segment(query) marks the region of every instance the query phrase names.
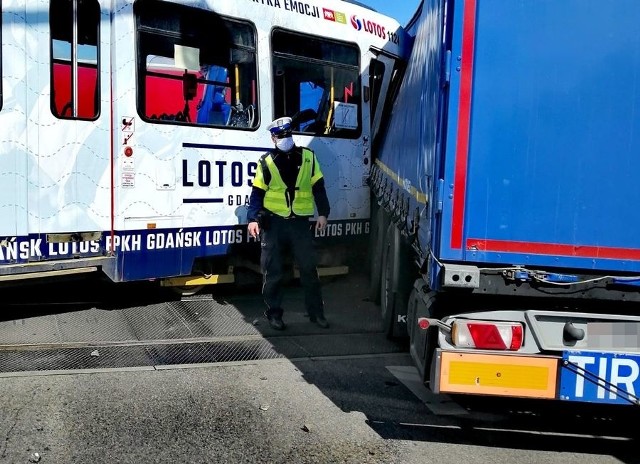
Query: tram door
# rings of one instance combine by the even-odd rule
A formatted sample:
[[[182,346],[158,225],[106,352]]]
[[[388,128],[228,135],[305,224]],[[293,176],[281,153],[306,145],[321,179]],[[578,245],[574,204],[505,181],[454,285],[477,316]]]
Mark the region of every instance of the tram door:
[[[393,57],[386,55],[377,50],[370,50],[369,55],[369,94],[370,124],[372,141],[376,140],[383,121],[384,111],[390,95],[392,85],[397,74],[397,59]]]

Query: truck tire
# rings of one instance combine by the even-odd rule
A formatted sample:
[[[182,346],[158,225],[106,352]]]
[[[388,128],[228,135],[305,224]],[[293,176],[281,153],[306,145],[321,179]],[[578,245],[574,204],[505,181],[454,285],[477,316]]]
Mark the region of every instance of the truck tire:
[[[391,339],[404,339],[408,335],[406,323],[407,319],[408,299],[411,288],[413,282],[411,278],[412,269],[408,247],[398,229],[394,224],[390,224],[385,234],[385,244],[382,251],[382,267],[380,289],[380,305],[384,333]]]
[[[375,198],[372,198],[372,204],[375,205],[373,213],[371,217],[372,218],[369,247],[369,300],[377,304],[380,304],[380,291],[382,271],[382,256],[385,237],[385,232],[387,228],[387,223],[386,214],[383,208],[377,204]]]

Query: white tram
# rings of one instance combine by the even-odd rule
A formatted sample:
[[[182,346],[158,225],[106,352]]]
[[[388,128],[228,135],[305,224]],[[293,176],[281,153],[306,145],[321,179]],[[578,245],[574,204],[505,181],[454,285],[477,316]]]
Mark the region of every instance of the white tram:
[[[0,282],[90,271],[104,272],[113,281],[183,278],[177,284],[193,283],[193,276],[206,275],[211,283],[233,279],[231,269],[253,241],[246,233],[246,207],[259,156],[272,147],[266,125],[277,116],[296,116],[294,140],[315,150],[323,167],[332,212],[325,236],[316,238],[325,258],[336,264],[345,244],[365,242],[369,221],[369,191],[366,181],[370,171],[372,138],[380,125],[387,94],[406,47],[406,35],[396,21],[353,2],[336,0],[310,1],[276,0],[4,0],[1,5],[2,65],[0,131]]]

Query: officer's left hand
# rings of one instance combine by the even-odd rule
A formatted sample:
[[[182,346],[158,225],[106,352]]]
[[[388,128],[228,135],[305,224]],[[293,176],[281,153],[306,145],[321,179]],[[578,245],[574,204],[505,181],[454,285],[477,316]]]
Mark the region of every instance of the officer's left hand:
[[[315,230],[322,230],[326,227],[327,223],[327,218],[324,216],[319,216],[316,222],[315,228],[317,229]]]

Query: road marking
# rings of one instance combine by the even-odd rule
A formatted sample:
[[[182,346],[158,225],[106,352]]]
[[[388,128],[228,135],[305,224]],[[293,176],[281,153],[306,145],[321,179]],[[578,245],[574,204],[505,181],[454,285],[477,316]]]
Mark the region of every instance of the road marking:
[[[50,376],[67,375],[90,374],[102,373],[125,372],[151,371],[156,370],[153,366],[137,366],[135,367],[101,368],[66,369],[58,370],[19,371],[0,373],[0,379],[4,378],[21,377]]]
[[[427,389],[427,388],[422,382],[416,368],[411,366],[385,366],[389,371],[419,399],[423,402],[432,413],[438,416],[468,415],[469,412],[456,403],[448,396],[444,394],[435,394]]]

